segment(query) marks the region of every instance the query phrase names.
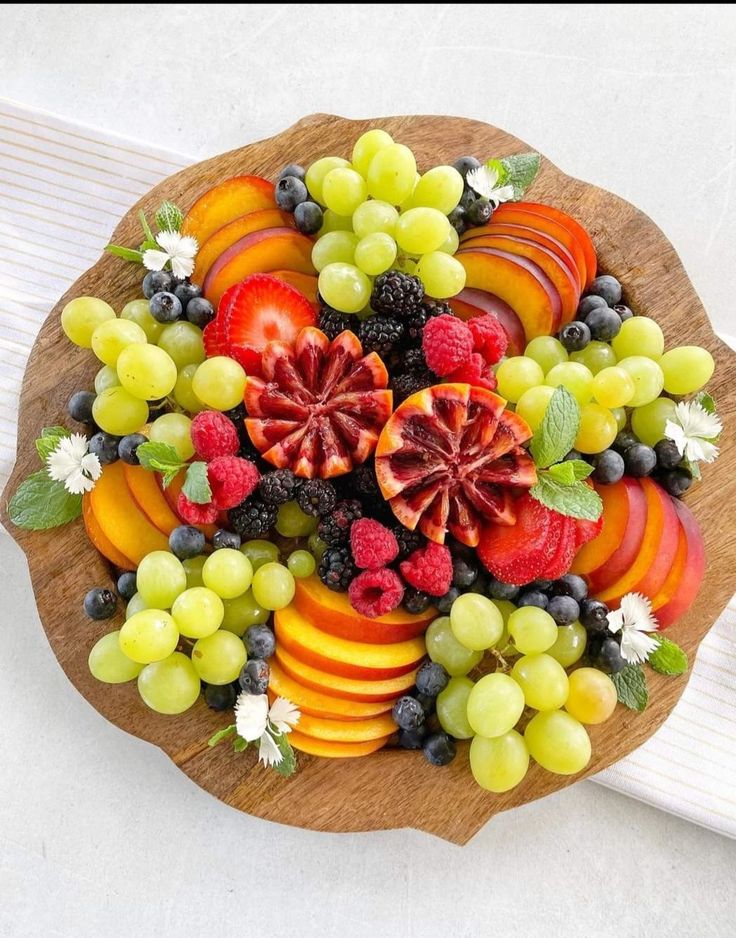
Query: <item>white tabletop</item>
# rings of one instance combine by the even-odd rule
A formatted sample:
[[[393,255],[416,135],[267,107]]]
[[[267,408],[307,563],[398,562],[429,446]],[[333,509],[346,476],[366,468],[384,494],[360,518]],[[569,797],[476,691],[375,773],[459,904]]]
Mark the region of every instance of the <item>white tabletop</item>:
[[[493,821],[463,850],[415,832],[342,836],[305,833],[255,820],[233,811],[200,791],[155,749],[111,727],[71,689],[45,641],[34,606],[24,558],[0,532],[0,595],[3,601],[0,696],[4,743],[0,769],[0,936],[187,936],[196,934],[397,938],[493,934],[501,936],[730,936],[736,907],[732,888],[736,843],[587,782]],[[406,112],[465,114],[499,124],[544,152],[566,171],[618,192],[648,212],[674,242],[718,329],[734,334],[732,255],[736,241],[736,15],[726,7],[469,7],[459,15],[451,6],[355,7],[349,16],[323,6],[174,6],[82,7],[5,6],[0,13],[0,94],[179,152],[206,156],[278,131],[306,112],[322,110],[353,116]]]

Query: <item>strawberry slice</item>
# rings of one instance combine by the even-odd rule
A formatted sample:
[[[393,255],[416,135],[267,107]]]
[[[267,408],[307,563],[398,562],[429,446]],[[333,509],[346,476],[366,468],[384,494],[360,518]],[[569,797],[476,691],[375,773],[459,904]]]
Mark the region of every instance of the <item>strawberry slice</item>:
[[[558,579],[568,572],[578,548],[577,537],[577,520],[563,515],[556,549],[548,565],[542,573],[540,578],[552,580]]]
[[[558,548],[566,518],[555,511],[551,511],[527,493],[515,501],[516,523],[512,525],[489,524],[484,527],[477,548],[479,559],[494,576],[501,581],[518,585],[523,585],[541,577],[546,569],[550,566]]]

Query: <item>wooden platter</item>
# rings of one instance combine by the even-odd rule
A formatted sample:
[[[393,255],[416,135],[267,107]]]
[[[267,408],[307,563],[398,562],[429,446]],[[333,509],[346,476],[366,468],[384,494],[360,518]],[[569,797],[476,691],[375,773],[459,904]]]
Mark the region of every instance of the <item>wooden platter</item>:
[[[533,765],[522,785],[500,797],[481,791],[469,773],[466,743],[451,766],[440,770],[427,764],[420,754],[389,749],[357,760],[323,760],[299,754],[300,771],[288,781],[255,765],[253,754],[234,754],[228,745],[208,750],[207,738],[224,723],[223,715],[210,711],[202,701],[181,717],[163,717],[144,707],[134,685],[110,686],[96,682],[87,670],[87,653],[98,637],[120,624],[92,622],[84,617],[80,603],[87,589],[110,582],[109,567],[87,540],[81,521],[51,532],[26,532],[11,526],[6,513],[7,500],[23,478],[39,467],[33,442],[43,426],[66,423],[66,400],[78,389],[90,387],[98,364],[89,351],[73,348],[60,330],[62,306],[75,295],[100,295],[117,309],[139,295],[141,269],[105,255],[59,300],[44,323],[30,357],[21,394],[17,463],[2,500],[2,520],[27,555],[40,617],[54,652],[71,682],[100,713],[125,730],[158,746],[197,784],[231,806],[269,820],[317,830],[341,832],[413,827],[463,845],[492,815],[544,796],[579,779],[554,776]],[[704,531],[708,557],[707,577],[694,608],[667,633],[694,658],[698,645],[736,588],[736,456],[733,449],[736,403],[734,356],[714,335],[705,312],[672,245],[649,218],[619,197],[566,175],[545,160],[531,196],[569,212],[587,227],[598,250],[601,271],[614,273],[624,284],[629,305],[659,321],[669,345],[698,344],[710,349],[718,364],[712,388],[726,423],[721,456],[687,498]],[[171,199],[186,210],[201,193],[228,176],[250,172],[273,178],[287,161],[306,164],[325,154],[349,155],[355,137],[371,126],[381,126],[415,151],[420,170],[467,153],[502,156],[532,148],[496,127],[465,119],[435,116],[406,116],[353,121],[330,115],[311,115],[274,138],[254,143],[190,167],[162,182],[126,214],[111,237],[118,244],[131,244],[139,240],[138,208],[151,215],[163,199]],[[632,752],[661,726],[685,687],[687,677],[668,678],[649,673],[651,704],[640,716],[621,707],[605,725],[591,728],[594,757],[583,776],[594,774]]]

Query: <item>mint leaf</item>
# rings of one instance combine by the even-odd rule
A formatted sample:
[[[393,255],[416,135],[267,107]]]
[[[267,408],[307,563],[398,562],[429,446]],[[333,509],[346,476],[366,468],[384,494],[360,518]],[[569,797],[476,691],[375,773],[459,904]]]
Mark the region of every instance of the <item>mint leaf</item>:
[[[43,469],[33,474],[20,485],[10,501],[8,508],[9,518],[16,526],[31,530],[44,530],[65,524],[81,515],[82,507],[82,496],[69,493],[62,482],[52,480],[47,471]]]
[[[155,238],[150,226],[142,209],[138,213],[138,217],[145,236],[145,240],[148,242],[155,242]]]
[[[160,231],[168,230],[178,232],[180,231],[184,217],[182,211],[173,203],[167,200],[162,203],[155,216],[155,221],[157,226]]]
[[[639,665],[628,665],[617,673],[611,675],[620,702],[630,709],[640,712],[646,708],[649,696],[644,672]]]
[[[127,261],[142,264],[143,256],[141,251],[123,247],[118,245],[108,244],[105,248],[106,251]]]
[[[563,485],[572,485],[574,482],[583,480],[589,476],[593,470],[593,466],[582,460],[569,460],[552,465],[547,471],[548,476],[557,482]]]
[[[238,753],[245,751],[248,747],[249,743],[243,738],[237,735],[233,742],[233,751]]]
[[[208,741],[208,746],[213,747],[223,740],[236,733],[236,724],[231,724],[212,735]]]
[[[691,461],[688,459],[684,459],[683,462],[684,467],[689,471],[694,481],[701,481],[702,475],[698,461]]]
[[[649,656],[647,662],[656,672],[666,675],[680,675],[688,671],[688,659],[686,653],[673,641],[663,637],[658,639],[659,645]]]
[[[156,241],[145,240],[140,244],[139,249],[140,252],[143,253],[147,250],[160,250],[159,246]]]
[[[565,387],[561,386],[555,390],[550,400],[539,428],[531,439],[530,450],[536,464],[543,469],[561,461],[570,450],[578,433],[580,422],[580,408],[575,398]]]
[[[695,399],[703,408],[708,414],[716,414],[716,403],[713,397],[708,393],[702,390],[696,397]]]
[[[528,152],[501,158],[500,162],[505,174],[502,183],[512,185],[514,190],[514,201],[519,201],[534,181],[539,171],[541,163],[540,155],[535,152]]]
[[[549,473],[543,472],[538,474],[538,481],[530,490],[530,495],[547,507],[561,514],[582,520],[597,521],[602,513],[603,507],[600,497],[594,489],[582,482],[576,480],[571,484],[562,484],[549,477]]]
[[[286,733],[272,736],[273,737],[283,757],[281,762],[274,767],[278,774],[285,778],[291,776],[295,772],[297,767],[295,754]]]
[[[136,451],[139,462],[146,470],[160,472],[163,476],[162,482],[165,489],[179,472],[188,465],[181,460],[175,448],[169,444],[149,441],[140,445]]]
[[[36,450],[41,460],[45,463],[49,455],[56,447],[61,439],[66,438],[72,434],[65,427],[57,426],[44,428],[41,433],[41,437],[35,441]]]
[[[212,499],[212,493],[207,476],[207,468],[206,463],[199,461],[190,464],[187,470],[185,479],[182,489],[183,494],[192,502],[199,504],[208,504]]]

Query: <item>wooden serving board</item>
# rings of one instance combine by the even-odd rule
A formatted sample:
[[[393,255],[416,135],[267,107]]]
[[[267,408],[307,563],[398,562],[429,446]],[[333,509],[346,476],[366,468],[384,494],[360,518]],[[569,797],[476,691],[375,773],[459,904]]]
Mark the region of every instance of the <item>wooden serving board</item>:
[[[120,621],[92,622],[82,613],[82,598],[89,588],[110,583],[110,569],[86,538],[81,521],[47,533],[17,530],[7,519],[6,503],[22,479],[39,467],[33,442],[43,426],[67,423],[66,404],[73,391],[91,387],[98,364],[90,352],[72,347],[61,332],[60,312],[67,300],[80,295],[98,295],[120,310],[126,302],[139,296],[141,269],[105,254],[53,307],[33,347],[23,384],[20,407],[17,463],[2,500],[2,519],[27,555],[41,621],[59,661],[72,683],[100,713],[128,732],[161,747],[193,781],[228,804],[262,818],[316,830],[341,832],[413,827],[463,845],[492,815],[548,794],[607,767],[635,749],[659,728],[684,690],[687,677],[669,678],[648,673],[652,701],[642,715],[620,708],[605,725],[590,728],[594,755],[586,771],[573,779],[552,775],[533,764],[521,786],[500,797],[480,790],[469,773],[467,744],[460,744],[458,756],[448,768],[432,768],[420,754],[390,749],[356,760],[325,760],[299,754],[299,772],[288,781],[255,765],[253,753],[234,754],[227,744],[208,750],[207,740],[226,720],[200,702],[179,718],[152,713],[140,700],[135,685],[113,686],[97,683],[88,672],[87,657],[92,644]],[[670,346],[695,343],[711,350],[718,364],[712,387],[726,422],[721,457],[686,497],[703,527],[708,555],[708,574],[694,609],[667,632],[694,658],[698,645],[736,589],[736,487],[734,355],[714,336],[705,311],[672,245],[650,219],[618,196],[567,176],[545,159],[531,196],[567,211],[587,226],[599,253],[600,269],[621,278],[631,307],[658,320]],[[312,115],[275,137],[246,146],[185,169],[158,185],[123,217],[111,239],[118,244],[134,244],[141,238],[136,213],[142,207],[150,217],[163,199],[171,199],[186,210],[201,193],[228,176],[253,173],[273,178],[287,161],[305,164],[328,153],[349,156],[355,138],[371,126],[381,126],[415,151],[420,170],[467,153],[498,157],[531,149],[528,145],[493,126],[467,119],[433,116],[412,116],[353,121],[330,115]]]

